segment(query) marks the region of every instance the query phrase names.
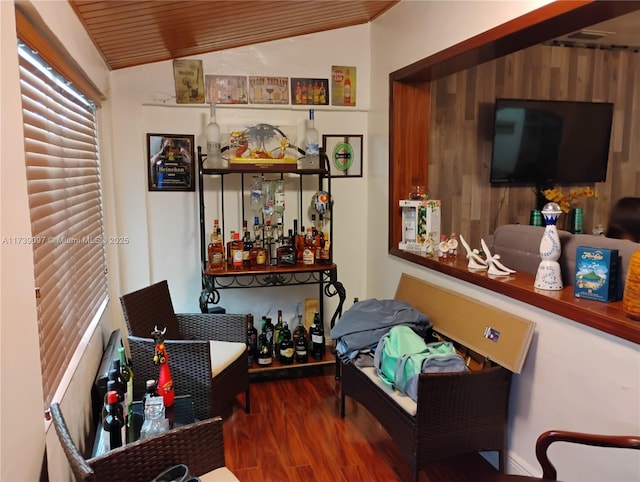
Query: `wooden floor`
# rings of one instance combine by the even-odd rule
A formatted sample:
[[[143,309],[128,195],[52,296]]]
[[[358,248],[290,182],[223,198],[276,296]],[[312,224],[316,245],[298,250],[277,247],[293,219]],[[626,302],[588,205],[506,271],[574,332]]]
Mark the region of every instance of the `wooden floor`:
[[[332,482],[337,481],[360,482],[393,482],[411,479],[408,467],[386,432],[364,407],[348,398],[345,419],[340,418],[339,384],[331,370],[325,370],[325,374],[311,377],[255,382],[251,383],[251,414],[245,414],[239,403],[230,418],[225,421],[225,445],[226,465],[242,482]],[[450,477],[421,474],[420,482],[448,480],[455,481],[468,481],[466,477]],[[482,463],[471,471],[478,476],[488,473],[488,464]]]

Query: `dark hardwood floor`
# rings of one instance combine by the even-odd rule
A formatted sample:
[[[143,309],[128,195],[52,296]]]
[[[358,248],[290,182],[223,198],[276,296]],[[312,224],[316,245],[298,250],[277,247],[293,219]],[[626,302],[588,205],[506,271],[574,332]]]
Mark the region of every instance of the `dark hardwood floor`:
[[[251,383],[251,414],[246,414],[239,405],[245,401],[240,400],[232,415],[224,422],[226,466],[243,482],[327,482],[342,481],[391,482],[411,480],[408,466],[384,429],[362,406],[348,398],[345,419],[340,418],[339,380],[335,378],[332,367],[319,375],[300,378],[259,381]],[[486,474],[494,473],[488,464],[474,458],[463,462],[469,466],[462,476],[451,475],[447,468],[440,473],[435,465],[432,475],[421,474],[420,482],[453,481],[458,482],[479,480]]]

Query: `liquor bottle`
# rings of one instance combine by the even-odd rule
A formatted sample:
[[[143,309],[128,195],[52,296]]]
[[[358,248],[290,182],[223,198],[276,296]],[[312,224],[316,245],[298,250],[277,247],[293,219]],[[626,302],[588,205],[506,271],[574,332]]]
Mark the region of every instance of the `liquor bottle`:
[[[249,261],[251,269],[265,269],[267,265],[268,260],[268,256],[267,251],[262,245],[258,235],[249,254]]]
[[[309,109],[309,118],[307,128],[305,132],[305,156],[304,161],[300,167],[304,169],[317,169],[319,166],[319,133],[315,126],[315,120],[314,109]]]
[[[306,329],[305,332],[300,334],[296,341],[294,345],[295,355],[295,359],[297,363],[308,363],[308,341],[306,333]]]
[[[118,348],[118,352],[120,365],[120,371],[123,379],[126,386],[126,390],[125,403],[127,410],[126,414],[127,416],[127,422],[132,409],[131,405],[133,401],[133,378],[134,376],[133,371],[126,357],[125,348],[121,346]]]
[[[285,239],[283,243],[277,250],[277,265],[281,267],[286,267],[295,266],[297,261],[296,256],[296,251],[292,244],[293,233],[292,230],[289,230],[289,236]]]
[[[320,92],[319,103],[323,105],[326,103],[326,91],[325,87],[324,82],[321,82],[320,87]]]
[[[108,381],[114,381],[115,383],[114,389],[118,395],[119,402],[124,403],[126,395],[126,385],[120,371],[120,359],[112,360],[112,366],[108,374]]]
[[[115,391],[109,391],[106,396],[107,400],[103,409],[103,416],[102,425],[109,435],[109,450],[122,446],[123,442],[122,432],[125,425],[122,409],[122,407],[118,400],[118,393]]]
[[[281,219],[285,209],[285,197],[284,180],[280,179],[273,182],[274,186],[274,208],[276,215]]]
[[[284,322],[283,327],[280,333],[281,340],[279,344],[279,359],[280,363],[287,365],[293,363],[295,353],[291,333],[286,322]]]
[[[235,230],[231,230],[230,233],[229,240],[226,244],[226,258],[228,267],[231,268],[232,266],[231,246],[232,246],[234,240]]]
[[[223,168],[221,154],[221,130],[216,121],[216,114],[215,103],[210,103],[210,120],[206,127],[207,164],[212,168]]]
[[[266,317],[266,321],[263,329],[263,333],[264,333],[269,344],[271,350],[271,354],[273,354],[274,340],[274,326],[271,319],[272,318]]]
[[[308,227],[306,233],[304,242],[303,259],[303,265],[308,266],[315,264],[315,247],[314,243],[315,239],[313,235],[313,231],[311,227]]]
[[[278,309],[277,316],[277,320],[276,324],[274,328],[273,338],[274,342],[274,353],[279,355],[280,348],[281,336],[281,332],[283,328],[283,324],[282,311]]]
[[[218,227],[215,234],[216,235],[212,234],[212,239],[210,243],[208,248],[209,270],[214,271],[219,271],[224,269],[225,265],[225,251],[224,247],[221,233],[221,229]]]
[[[320,102],[320,89],[317,80],[314,81],[313,94],[313,103],[315,104],[319,104]]]
[[[156,380],[150,379],[145,381],[145,392],[143,396],[142,402],[143,412],[144,414],[144,406],[146,402],[149,398],[158,396],[157,391],[157,385]]]
[[[304,226],[301,226],[301,230],[296,236],[295,246],[297,254],[297,263],[303,264],[303,257],[305,244],[304,239],[305,241],[305,230]]]
[[[271,345],[268,339],[266,333],[262,333],[259,338],[258,356],[257,360],[259,366],[267,366],[272,364],[273,358],[273,353]]]
[[[250,261],[250,253],[254,246],[253,240],[251,242],[250,234],[246,226],[247,222],[245,220],[243,223],[244,238],[243,243],[243,255],[242,253],[243,261],[243,268],[249,269],[251,264]]]
[[[294,345],[297,344],[298,340],[301,336],[304,336],[305,340],[305,344],[307,341],[307,331],[302,321],[302,315],[298,315],[298,323],[296,327],[294,329],[292,337],[293,339]]]
[[[243,268],[243,241],[241,241],[239,232],[234,232],[233,239],[231,243],[230,250],[232,268],[237,270]]]
[[[311,346],[311,352],[314,359],[320,360],[324,357],[325,349],[324,330],[322,322],[319,313],[316,312],[314,315],[314,319],[313,323],[310,328]]]
[[[351,105],[351,85],[350,76],[349,78],[350,73],[348,69],[347,68],[344,83],[344,87],[343,91],[344,95],[344,105]]]
[[[307,90],[307,83],[308,82],[304,81],[301,90],[301,104],[307,104],[307,99],[308,95]]]
[[[258,354],[258,333],[254,325],[254,319],[252,314],[247,314],[247,342],[248,364],[250,366],[252,365]]]
[[[331,264],[330,244],[329,233],[325,231],[323,235],[324,240],[320,252],[320,258],[317,264],[326,265]]]

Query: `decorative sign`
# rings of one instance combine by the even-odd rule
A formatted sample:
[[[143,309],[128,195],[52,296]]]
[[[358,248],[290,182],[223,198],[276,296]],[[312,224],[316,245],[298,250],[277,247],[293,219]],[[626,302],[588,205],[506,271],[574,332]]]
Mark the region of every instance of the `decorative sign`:
[[[194,135],[155,134],[147,134],[148,169],[148,191],[194,191],[194,175],[195,171],[194,152]]]
[[[332,66],[331,104],[335,106],[349,106],[354,107],[356,104],[356,67],[342,66]]]
[[[249,76],[249,102],[253,104],[289,104],[289,81],[288,77],[265,77]]]
[[[205,95],[203,69],[201,60],[190,60],[182,59],[173,61],[176,96],[176,103],[180,104],[199,103],[204,103],[205,99]]]
[[[330,173],[332,177],[362,177],[362,157],[363,135],[323,135],[323,145],[326,153],[329,159],[330,169]]]
[[[248,104],[248,99],[247,76],[215,75],[205,75],[206,95],[206,103],[225,104]]]
[[[328,79],[296,78],[291,78],[291,103],[294,105],[329,105],[329,83]]]

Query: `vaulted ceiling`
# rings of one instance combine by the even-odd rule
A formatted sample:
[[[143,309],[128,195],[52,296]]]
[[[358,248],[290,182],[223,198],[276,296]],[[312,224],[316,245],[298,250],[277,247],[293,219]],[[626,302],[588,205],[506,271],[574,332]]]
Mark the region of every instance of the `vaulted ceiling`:
[[[204,0],[189,1],[129,0],[68,0],[111,70],[166,60],[191,56],[243,46],[367,23],[395,5],[400,0],[274,0],[248,1]]]

